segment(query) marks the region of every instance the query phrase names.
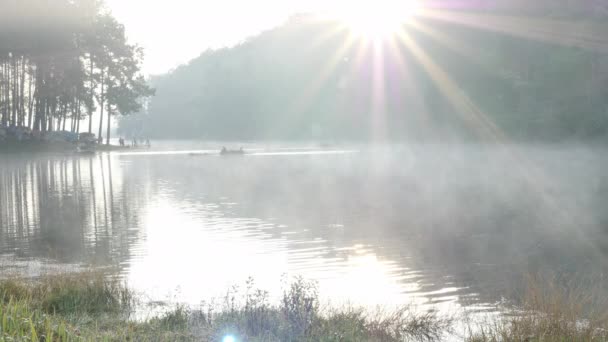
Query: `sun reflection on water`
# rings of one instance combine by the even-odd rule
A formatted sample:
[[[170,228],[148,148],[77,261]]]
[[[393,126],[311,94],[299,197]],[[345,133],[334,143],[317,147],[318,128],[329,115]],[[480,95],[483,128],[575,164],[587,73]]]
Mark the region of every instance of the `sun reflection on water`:
[[[146,210],[144,238],[138,247],[141,257],[133,261],[127,275],[129,283],[155,300],[174,300],[195,305],[208,300],[222,298],[231,286],[244,284],[249,277],[255,278],[256,286],[269,291],[276,300],[281,292],[281,280],[286,276],[291,277],[300,276],[317,282],[322,300],[334,303],[370,306],[412,303],[423,304],[425,300],[413,294],[420,290],[413,277],[408,285],[403,283],[403,269],[397,263],[381,259],[368,248],[360,244],[341,250],[339,255],[332,255],[327,241],[321,239],[307,240],[298,240],[298,233],[288,234],[268,233],[269,229],[280,230],[279,225],[259,220],[226,216],[213,207],[191,204],[194,208],[178,208],[168,197],[156,199]],[[195,217],[187,212],[199,212]]]

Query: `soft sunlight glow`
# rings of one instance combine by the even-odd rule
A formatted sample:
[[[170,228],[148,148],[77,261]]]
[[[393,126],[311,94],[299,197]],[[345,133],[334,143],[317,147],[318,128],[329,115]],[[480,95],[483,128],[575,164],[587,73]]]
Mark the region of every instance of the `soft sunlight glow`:
[[[236,339],[232,336],[228,335],[223,338],[222,342],[236,342]]]
[[[415,0],[362,0],[348,4],[348,8],[342,9],[340,17],[349,27],[355,35],[365,38],[373,40],[385,39],[390,37],[401,29],[402,25],[416,15],[420,8],[419,2]]]

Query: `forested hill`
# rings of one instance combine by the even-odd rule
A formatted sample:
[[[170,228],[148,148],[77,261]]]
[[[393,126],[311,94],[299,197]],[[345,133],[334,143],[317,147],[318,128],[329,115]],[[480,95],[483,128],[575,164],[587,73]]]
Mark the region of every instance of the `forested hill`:
[[[525,8],[479,11],[436,11],[405,24],[401,35],[383,43],[372,43],[353,36],[340,22],[308,16],[296,16],[283,25],[252,38],[235,47],[206,52],[188,64],[152,80],[158,94],[149,104],[148,113],[122,121],[122,131],[144,131],[146,135],[161,138],[252,139],[312,139],[397,140],[402,139],[447,140],[455,138],[562,141],[571,139],[608,140],[608,33],[606,16],[595,8],[584,11],[559,6],[557,12],[537,7],[533,9]]]

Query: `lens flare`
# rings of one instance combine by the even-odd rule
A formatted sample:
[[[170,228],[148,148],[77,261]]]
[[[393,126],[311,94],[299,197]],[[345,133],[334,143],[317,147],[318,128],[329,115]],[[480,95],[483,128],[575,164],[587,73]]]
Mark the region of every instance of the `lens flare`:
[[[231,336],[232,335],[229,335],[225,336],[222,340],[222,342],[236,342],[236,341],[235,337]]]

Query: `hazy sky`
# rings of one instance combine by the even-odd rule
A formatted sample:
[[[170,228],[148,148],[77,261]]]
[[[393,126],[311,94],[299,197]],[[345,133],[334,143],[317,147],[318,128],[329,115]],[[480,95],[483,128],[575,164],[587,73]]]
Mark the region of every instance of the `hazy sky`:
[[[164,72],[195,57],[208,48],[215,48],[234,44],[249,36],[254,35],[262,30],[278,25],[294,13],[305,11],[324,11],[344,7],[347,1],[343,0],[326,1],[320,0],[225,0],[219,1],[197,0],[105,0],[108,6],[119,21],[125,24],[130,40],[144,47],[146,51],[145,73],[159,73]]]

